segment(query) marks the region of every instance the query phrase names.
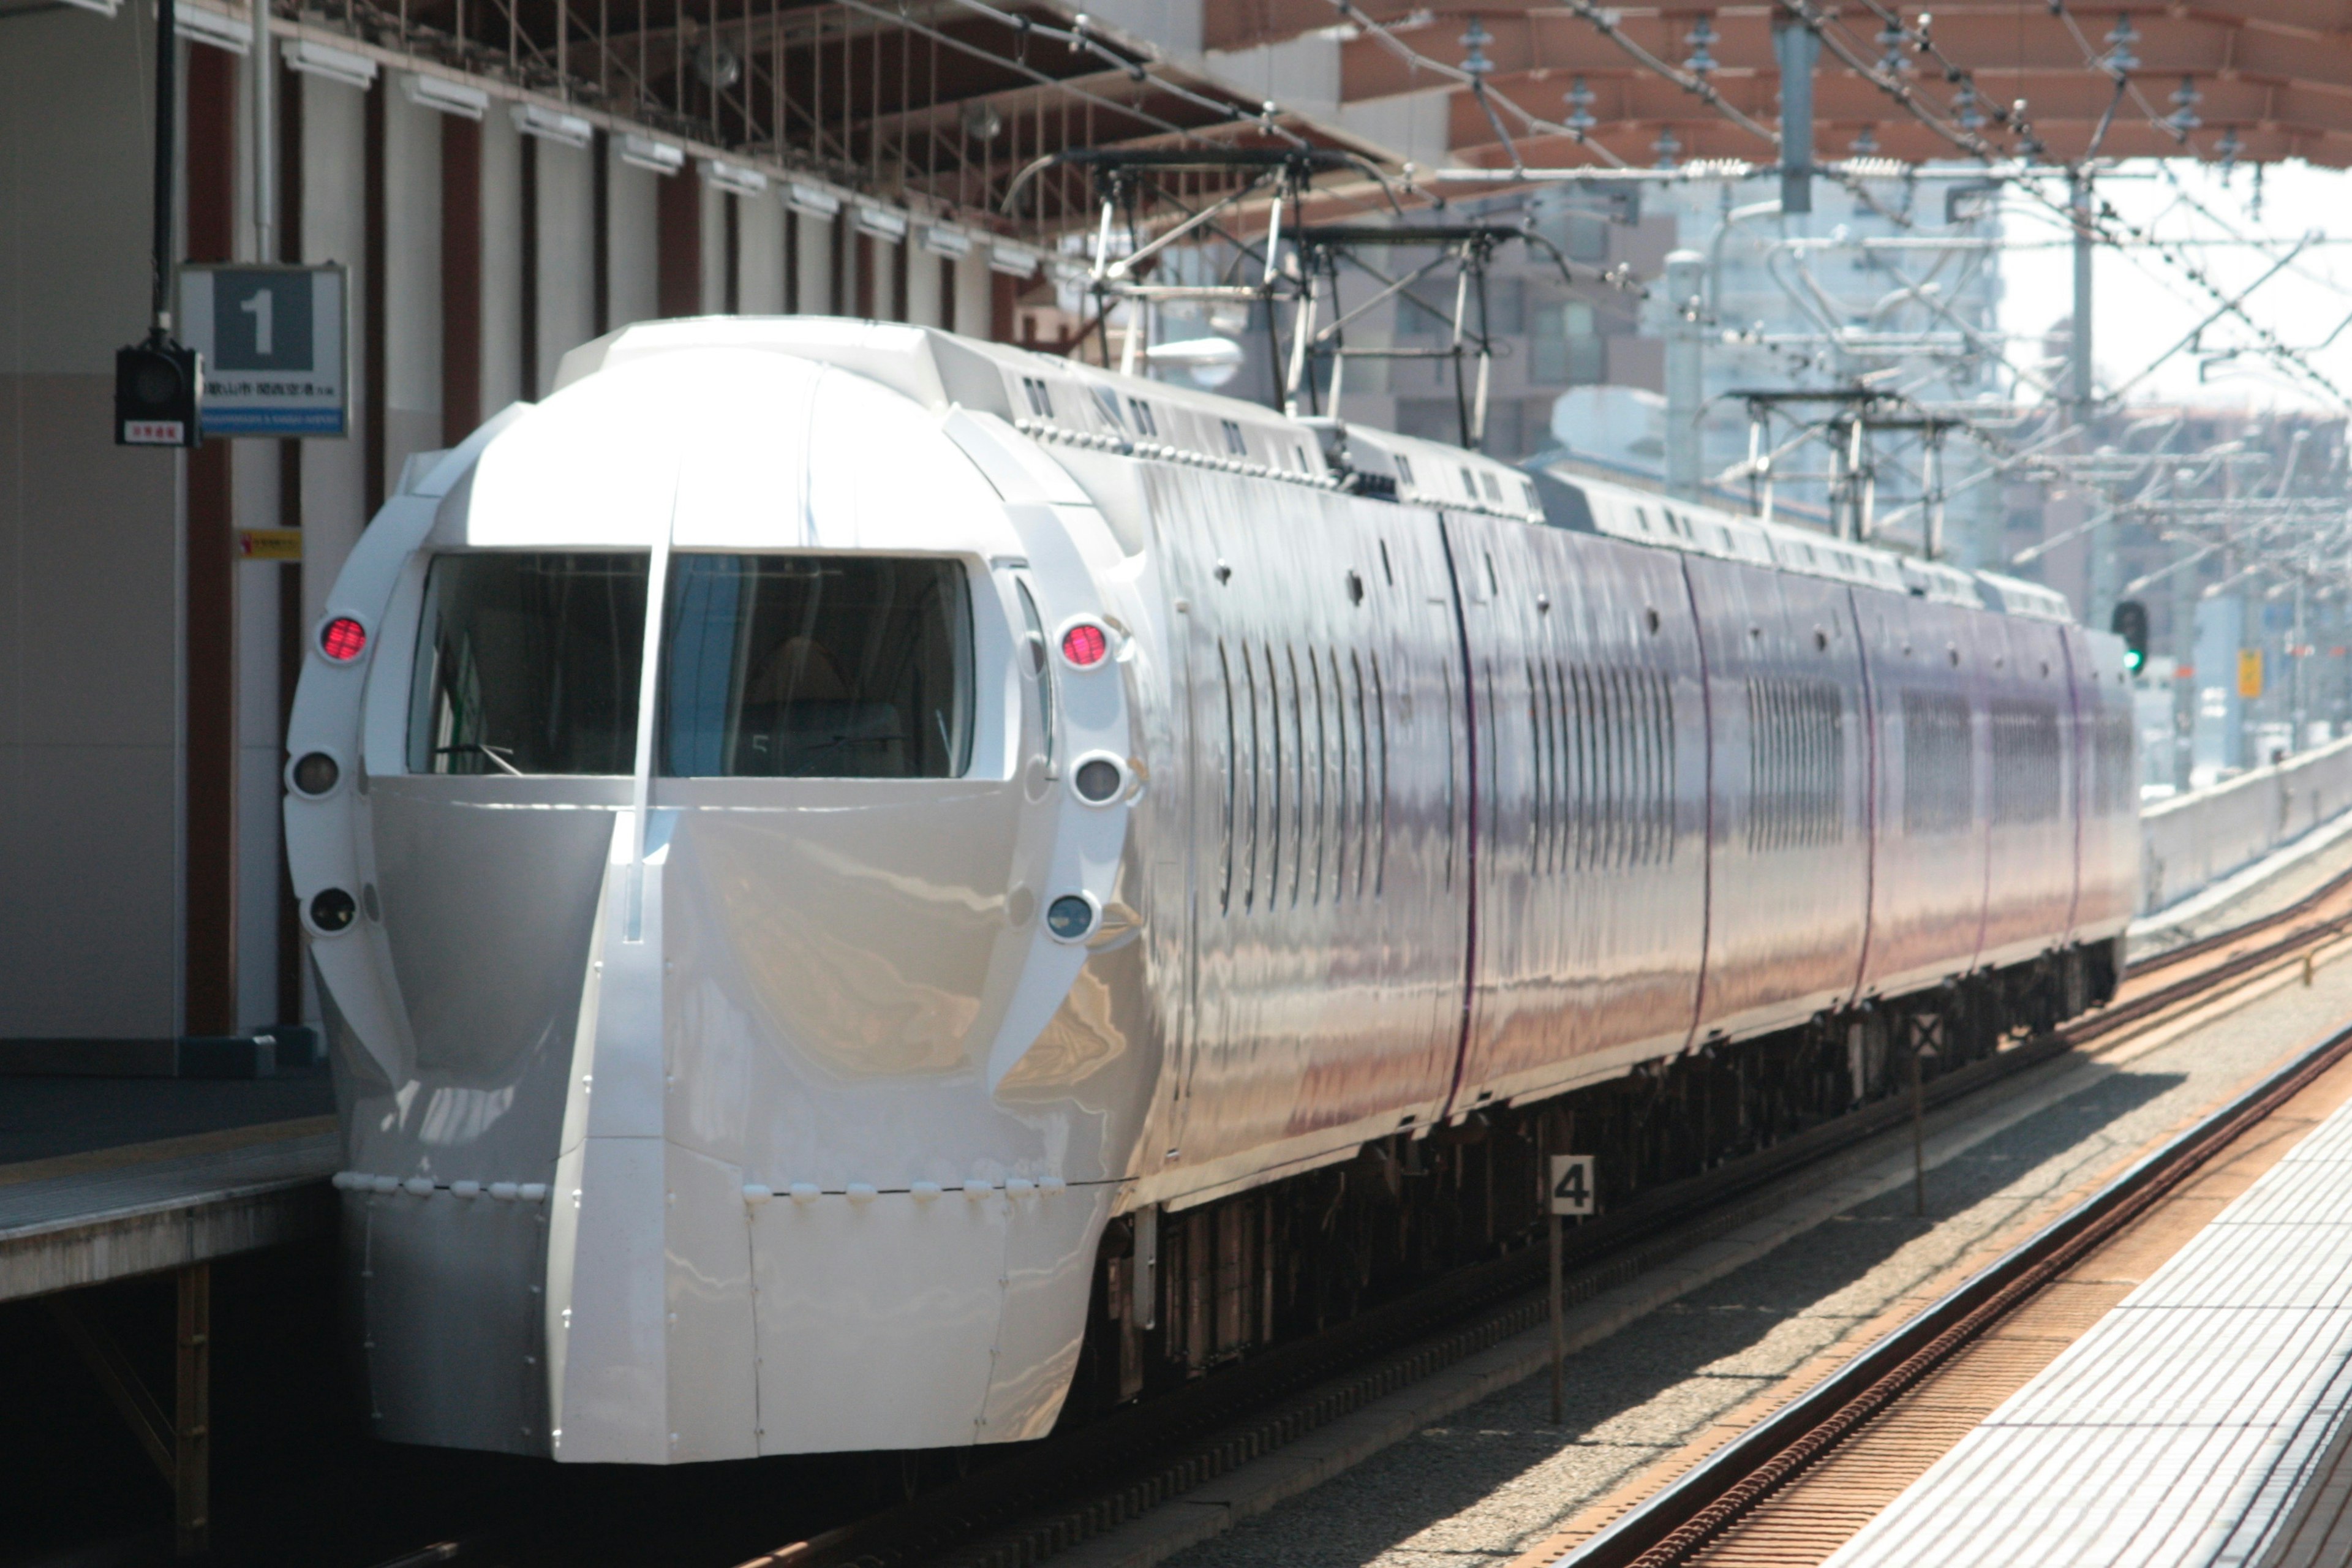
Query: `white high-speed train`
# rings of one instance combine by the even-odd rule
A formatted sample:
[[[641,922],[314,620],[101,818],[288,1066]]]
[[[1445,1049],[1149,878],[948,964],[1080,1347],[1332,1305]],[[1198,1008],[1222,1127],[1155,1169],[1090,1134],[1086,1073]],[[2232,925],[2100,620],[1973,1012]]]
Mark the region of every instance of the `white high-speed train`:
[[[329,1017],[343,1133],[350,1291],[374,1431],[390,1439],[647,1464],[826,1450],[932,1448],[1042,1436],[1076,1383],[1090,1408],[1339,1314],[1402,1272],[1509,1244],[1533,1221],[1535,1141],[1598,1154],[1603,1192],[1622,1194],[1839,1111],[1887,1079],[1889,1055],[1923,1032],[1955,1059],[2105,999],[2137,878],[2132,725],[2119,643],[2073,626],[2053,595],[1707,510],[908,326],[787,318],[633,326],[568,355],[553,395],[417,463],[362,538],[312,637],[290,729],[286,834]]]

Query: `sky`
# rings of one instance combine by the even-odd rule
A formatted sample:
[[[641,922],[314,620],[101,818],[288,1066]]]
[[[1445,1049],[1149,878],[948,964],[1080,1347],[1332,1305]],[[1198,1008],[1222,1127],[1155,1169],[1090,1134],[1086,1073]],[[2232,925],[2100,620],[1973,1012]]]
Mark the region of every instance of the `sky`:
[[[2271,166],[2263,174],[2259,218],[2252,211],[2252,170],[2238,167],[2226,182],[2216,166],[2179,161],[2170,165],[2178,188],[2156,163],[2126,163],[2097,188],[2122,217],[2169,240],[2226,240],[2231,234],[2267,241],[2267,249],[2236,243],[2186,245],[2178,250],[2231,296],[2253,282],[2306,234],[2314,242],[2243,301],[2246,313],[2289,346],[2312,349],[2311,363],[2352,401],[2352,176],[2300,163]],[[2131,381],[2196,328],[2219,303],[2156,253],[2102,246],[2095,258],[2093,351],[2103,392]],[[2072,258],[2064,228],[2046,206],[2020,193],[2004,204],[2005,233],[2016,247],[2003,255],[2002,331],[2036,339],[2073,310]],[[2324,390],[2276,371],[2265,358],[2205,359],[2185,349],[2148,371],[2126,395],[2129,401],[2327,410],[2342,406]],[[2233,318],[2225,318],[2200,340],[2207,351],[2252,346],[2256,334]],[[2181,202],[2183,192],[2220,221],[2210,221]],[[2043,187],[2063,200],[2063,184],[2053,179]],[[2013,354],[2039,352],[2017,342]],[[2343,327],[2327,347],[2315,346]]]

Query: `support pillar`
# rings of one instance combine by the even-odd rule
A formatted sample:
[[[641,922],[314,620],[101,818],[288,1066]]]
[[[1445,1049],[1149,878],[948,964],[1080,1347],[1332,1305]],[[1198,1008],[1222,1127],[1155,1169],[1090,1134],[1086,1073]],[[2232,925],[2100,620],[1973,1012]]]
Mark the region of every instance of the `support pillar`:
[[[1702,348],[1704,303],[1702,290],[1705,259],[1699,252],[1679,249],[1668,255],[1665,264],[1665,300],[1669,314],[1665,322],[1664,378],[1666,401],[1664,442],[1665,482],[1668,492],[1679,500],[1699,500],[1703,481],[1700,419],[1704,396]]]
[[[1820,37],[1801,22],[1776,20],[1772,32],[1780,83],[1780,199],[1782,215],[1810,214],[1812,171],[1814,75],[1821,49]]]
[[[168,1416],[127,1354],[102,1323],[82,1310],[73,1292],[49,1297],[51,1315],[128,1425],[173,1496],[175,1554],[183,1558],[206,1555],[210,1542],[210,1285],[208,1263],[195,1263],[179,1269],[175,1279],[174,1402]]]

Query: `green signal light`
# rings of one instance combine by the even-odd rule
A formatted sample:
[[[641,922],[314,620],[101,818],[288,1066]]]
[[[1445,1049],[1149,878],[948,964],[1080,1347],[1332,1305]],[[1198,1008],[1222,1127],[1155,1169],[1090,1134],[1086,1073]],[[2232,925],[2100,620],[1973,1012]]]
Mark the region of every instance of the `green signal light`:
[[[2145,662],[2145,656],[2140,650],[2127,648],[2125,661],[2128,670],[2137,674],[2143,667]]]

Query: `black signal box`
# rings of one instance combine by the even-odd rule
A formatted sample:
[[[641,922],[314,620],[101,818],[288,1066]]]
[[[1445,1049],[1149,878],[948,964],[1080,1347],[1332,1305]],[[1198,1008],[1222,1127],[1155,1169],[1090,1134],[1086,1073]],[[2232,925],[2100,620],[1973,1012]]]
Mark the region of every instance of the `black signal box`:
[[[2111,622],[2111,630],[2124,640],[2126,647],[2126,666],[2132,673],[2138,673],[2146,665],[2149,630],[2149,617],[2146,605],[2139,601],[2125,600],[2116,605]]]
[[[115,405],[117,445],[193,447],[202,443],[202,355],[173,341],[152,341],[117,350]]]

